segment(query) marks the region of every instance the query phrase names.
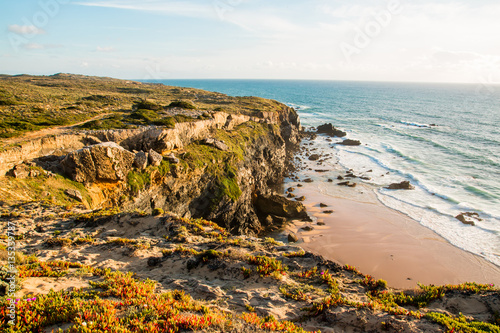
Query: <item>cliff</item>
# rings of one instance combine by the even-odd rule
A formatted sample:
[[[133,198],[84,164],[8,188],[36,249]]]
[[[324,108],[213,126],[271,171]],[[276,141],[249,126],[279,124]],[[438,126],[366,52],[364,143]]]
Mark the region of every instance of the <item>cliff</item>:
[[[136,98],[126,111],[121,103],[116,104],[121,118],[117,124],[116,115],[111,118],[98,118],[101,126],[96,126],[94,118],[82,123],[38,131],[46,136],[36,137],[37,131],[27,133],[17,140],[10,138],[5,141],[18,143],[0,152],[0,172],[6,174],[20,168],[20,164],[41,168],[42,174],[55,175],[83,185],[74,184],[74,191],[80,191],[85,205],[92,209],[118,207],[127,210],[136,209],[151,213],[156,208],[186,217],[203,217],[214,221],[236,234],[259,234],[267,228],[283,224],[284,218],[260,212],[256,204],[256,198],[271,195],[270,187],[279,184],[286,169],[288,158],[299,141],[300,120],[294,110],[280,103],[251,98],[234,98],[213,93],[196,91],[196,96],[203,96],[184,102],[170,102],[184,98],[176,89],[164,87],[163,95],[152,101]],[[58,77],[43,80],[45,86],[77,86],[89,77]],[[93,98],[94,102],[103,100],[107,104],[99,106],[107,112],[114,111],[108,106],[109,98],[101,90],[98,98]],[[47,190],[46,180],[41,177],[29,177],[29,182]],[[40,85],[38,76],[27,80],[12,79],[17,84]],[[104,79],[95,78],[99,84],[114,92],[118,83],[111,79],[107,87]],[[101,124],[111,119],[117,128],[107,128]],[[14,180],[10,178],[4,188],[15,188]],[[154,163],[148,162],[156,153],[159,159]],[[39,199],[39,191],[28,197]],[[135,159],[145,158],[142,167]],[[162,90],[157,85],[153,85],[153,91]],[[56,201],[49,190],[48,199]],[[57,103],[49,101],[49,105],[60,107]],[[4,200],[8,201],[10,193],[5,193]],[[145,89],[151,89],[151,85],[143,85]],[[22,138],[32,138],[28,142]],[[111,149],[110,143],[117,145]]]

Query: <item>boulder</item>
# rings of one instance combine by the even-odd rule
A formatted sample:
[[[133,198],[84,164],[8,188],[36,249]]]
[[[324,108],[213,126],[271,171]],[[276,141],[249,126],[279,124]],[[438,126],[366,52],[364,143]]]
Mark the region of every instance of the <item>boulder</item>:
[[[394,183],[384,188],[388,189],[395,190],[402,190],[400,189],[407,190],[413,190],[415,187],[408,181],[404,181],[400,183]]]
[[[290,243],[294,243],[298,241],[299,240],[297,235],[295,233],[291,232],[288,235],[288,242]]]
[[[286,224],[287,220],[287,218],[285,217],[277,216],[272,214],[273,224],[280,226],[284,226]]]
[[[156,167],[160,165],[163,159],[163,156],[152,149],[150,149],[148,153],[148,156],[149,162],[151,165]]]
[[[297,201],[304,201],[305,200],[305,196],[302,196],[295,199]]]
[[[281,196],[277,195],[266,195],[258,194],[255,202],[255,206],[260,213],[264,215],[272,215],[284,217],[289,218],[308,218],[306,210],[302,203],[297,202],[289,200]]]
[[[305,231],[310,231],[314,230],[314,227],[310,226],[305,226],[302,228],[301,229]]]
[[[180,160],[172,153],[168,155],[167,154],[166,158],[169,162],[175,164],[179,164],[180,162]]]
[[[11,176],[11,177],[20,179],[24,179],[32,177],[36,177],[40,175],[40,171],[35,169],[29,168],[31,167],[23,163],[15,166],[9,171],[7,175]]]
[[[201,141],[202,143],[203,144],[211,146],[218,149],[222,151],[228,151],[229,149],[229,147],[222,141],[216,139],[210,138],[206,138]]]
[[[455,217],[457,219],[463,223],[469,225],[475,226],[475,222],[480,221],[483,219],[479,218],[479,214],[474,212],[466,212],[460,214]]]
[[[148,163],[148,154],[142,151],[139,152],[135,154],[134,167],[135,167],[140,170],[144,170],[147,167]]]
[[[318,205],[322,208],[328,207],[328,205],[323,203],[321,203]]]
[[[335,128],[331,123],[327,123],[329,124],[326,124],[318,126],[317,131],[317,133],[327,134],[327,135],[335,137],[342,137],[346,136],[346,132],[344,132]]]
[[[127,150],[113,142],[106,142],[75,151],[69,154],[62,160],[61,165],[66,174],[75,181],[82,183],[92,183],[98,181],[121,181],[125,180],[129,171],[130,171],[135,160],[135,154]]]
[[[335,211],[331,210],[326,210],[322,212],[325,214],[331,214]]]
[[[69,197],[76,200],[80,202],[83,202],[83,197],[81,193],[78,190],[68,189],[63,192]]]
[[[303,181],[306,183],[311,183],[314,181],[312,179],[308,178]]]
[[[314,154],[310,155],[308,159],[311,161],[315,161],[319,160],[320,156],[319,154]]]
[[[357,146],[361,145],[361,142],[358,140],[346,139],[341,142],[337,143],[337,144],[341,145],[350,146]]]

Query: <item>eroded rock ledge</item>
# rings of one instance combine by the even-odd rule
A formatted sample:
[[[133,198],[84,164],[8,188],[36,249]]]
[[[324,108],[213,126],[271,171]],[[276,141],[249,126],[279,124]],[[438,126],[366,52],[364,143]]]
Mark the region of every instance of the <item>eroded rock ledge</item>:
[[[283,221],[259,209],[258,195],[271,195],[270,186],[280,182],[287,167],[288,159],[299,140],[300,121],[294,110],[283,105],[274,112],[262,112],[254,116],[213,112],[209,119],[179,123],[173,128],[150,126],[135,129],[86,131],[32,141],[0,154],[0,169],[4,170],[23,161],[35,164],[55,174],[59,173],[85,186],[91,199],[89,203],[90,208],[109,208],[117,206],[127,210],[136,209],[151,213],[155,209],[170,211],[184,217],[203,217],[214,221],[236,234],[258,234],[276,222]],[[308,214],[299,206],[295,217],[305,218]],[[282,218],[291,218],[291,214],[283,214]]]

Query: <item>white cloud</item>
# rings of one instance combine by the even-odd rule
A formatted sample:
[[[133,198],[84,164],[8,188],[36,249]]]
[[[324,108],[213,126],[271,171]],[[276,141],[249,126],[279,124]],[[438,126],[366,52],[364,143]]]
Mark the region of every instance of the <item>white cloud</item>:
[[[44,34],[45,32],[44,30],[33,25],[23,25],[23,26],[15,24],[16,25],[9,25],[8,28],[9,31],[17,34],[24,35],[35,35]]]

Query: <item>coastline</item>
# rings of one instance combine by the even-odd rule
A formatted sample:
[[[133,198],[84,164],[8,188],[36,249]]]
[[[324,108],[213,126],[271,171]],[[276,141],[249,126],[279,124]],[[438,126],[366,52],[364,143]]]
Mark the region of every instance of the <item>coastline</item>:
[[[404,214],[384,205],[377,197],[373,186],[358,181],[355,188],[333,185],[338,187],[334,194],[327,194],[322,185],[326,183],[328,178],[333,178],[332,174],[346,173],[336,162],[330,164],[333,168],[327,173],[313,173],[313,162],[306,161],[307,153],[315,150],[314,146],[305,147],[303,141],[299,166],[295,174],[298,179],[287,179],[284,184],[284,188],[295,187],[293,194],[298,197],[305,196],[304,204],[309,214],[313,219],[313,223],[295,221],[287,227],[286,233],[295,232],[299,238],[297,244],[305,249],[321,255],[328,259],[343,265],[353,265],[366,274],[372,275],[377,279],[386,280],[391,287],[405,289],[417,287],[417,283],[439,285],[472,282],[500,285],[500,267],[477,255],[458,248],[436,233]],[[307,225],[313,227],[312,232],[300,229]],[[312,178],[314,182],[303,182],[307,178]],[[330,215],[322,212],[328,210],[334,210]],[[321,202],[328,207],[320,207]],[[317,225],[318,221],[325,225]]]

